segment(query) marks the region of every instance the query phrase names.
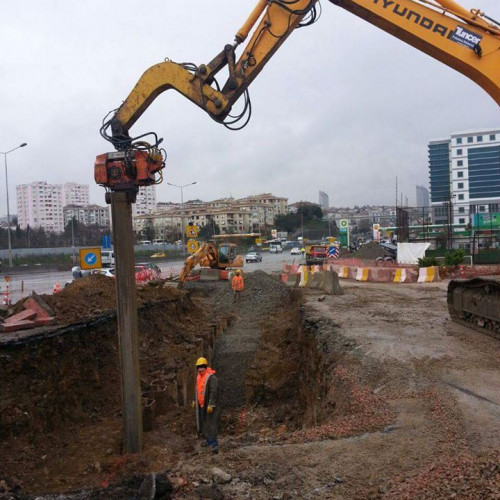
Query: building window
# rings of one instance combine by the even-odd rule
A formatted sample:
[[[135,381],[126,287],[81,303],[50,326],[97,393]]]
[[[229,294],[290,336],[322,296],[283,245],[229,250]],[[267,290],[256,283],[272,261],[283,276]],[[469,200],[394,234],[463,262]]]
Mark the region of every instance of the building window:
[[[490,142],[491,141],[495,141],[496,140],[496,136],[495,134],[491,134],[489,137]]]
[[[459,218],[459,224],[465,224],[465,218]]]
[[[462,165],[463,167],[463,160],[458,160],[457,162],[457,166],[461,167]]]
[[[486,206],[481,206],[483,205],[479,206],[479,212],[485,212],[486,210]]]
[[[457,177],[459,178],[463,178],[464,174],[464,172],[462,171],[458,171],[457,173]]]
[[[483,136],[477,136],[477,142],[482,142],[483,140]]]
[[[461,155],[463,154],[463,150],[461,149],[457,149],[457,155]]]
[[[471,143],[473,142],[473,138],[474,137],[470,136],[468,137],[467,138],[467,143]]]
[[[458,144],[462,144],[462,138],[460,137],[456,139],[456,143]]]
[[[459,194],[458,196],[458,200],[464,200],[464,196],[463,194]]]
[[[459,213],[465,213],[465,207],[459,207],[458,210]]]
[[[459,184],[458,182],[458,189],[463,189],[464,187],[464,183],[460,182]]]

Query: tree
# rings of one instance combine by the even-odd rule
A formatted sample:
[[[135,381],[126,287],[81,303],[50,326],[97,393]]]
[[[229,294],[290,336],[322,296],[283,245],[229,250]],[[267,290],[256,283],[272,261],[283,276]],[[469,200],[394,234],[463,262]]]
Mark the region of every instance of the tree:
[[[201,240],[209,240],[213,238],[214,234],[221,234],[220,229],[220,227],[216,224],[215,224],[210,223],[205,225],[200,228],[198,234],[198,238]]]

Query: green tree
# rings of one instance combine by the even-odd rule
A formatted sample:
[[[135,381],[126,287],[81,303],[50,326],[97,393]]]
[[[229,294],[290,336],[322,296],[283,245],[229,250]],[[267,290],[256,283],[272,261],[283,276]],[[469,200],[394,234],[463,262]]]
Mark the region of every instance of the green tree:
[[[208,240],[212,239],[214,234],[221,234],[220,229],[220,227],[216,224],[212,224],[210,223],[205,225],[200,228],[198,234],[198,238],[201,240]]]

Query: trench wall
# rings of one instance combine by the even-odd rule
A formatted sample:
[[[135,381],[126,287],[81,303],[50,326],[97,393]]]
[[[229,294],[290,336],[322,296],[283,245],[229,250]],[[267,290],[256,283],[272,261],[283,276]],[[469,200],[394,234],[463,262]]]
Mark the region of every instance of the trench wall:
[[[72,422],[90,422],[104,415],[119,415],[121,411],[121,394],[116,321],[114,313],[108,314],[96,319],[51,330],[29,339],[15,343],[0,342],[0,439],[12,434],[47,432]],[[172,324],[172,317],[179,315],[186,317],[191,307],[189,303],[174,303],[170,300],[141,307],[138,312],[141,367],[141,382],[144,398],[151,398],[153,390],[159,399],[158,410],[163,412],[170,406],[184,405],[191,401],[194,390],[194,367],[196,358],[204,354],[211,358],[215,339],[227,324],[227,318],[208,318],[204,321],[197,319],[196,335],[188,335],[182,325]],[[153,425],[154,415],[146,415],[146,426]]]

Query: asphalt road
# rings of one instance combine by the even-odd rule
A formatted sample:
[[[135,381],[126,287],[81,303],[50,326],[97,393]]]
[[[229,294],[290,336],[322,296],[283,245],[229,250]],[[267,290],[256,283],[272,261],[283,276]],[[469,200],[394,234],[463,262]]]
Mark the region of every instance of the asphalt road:
[[[35,272],[17,273],[11,277],[8,283],[9,287],[10,302],[14,303],[23,297],[27,296],[33,291],[39,294],[52,294],[58,282],[60,289],[64,287],[66,283],[72,280],[72,275],[70,271],[49,271],[45,272],[41,272]],[[251,272],[255,270],[262,270],[267,272],[280,271],[283,263],[300,263],[302,256],[294,255],[290,255],[290,250],[276,254],[262,253],[263,258],[262,262],[256,263],[244,263],[243,272]],[[171,274],[178,275],[183,265],[184,260],[178,260],[174,261],[160,261],[156,263],[162,271],[162,276],[167,277]],[[0,278],[0,301],[4,301],[4,296],[7,286],[7,279],[8,275],[5,269]]]

